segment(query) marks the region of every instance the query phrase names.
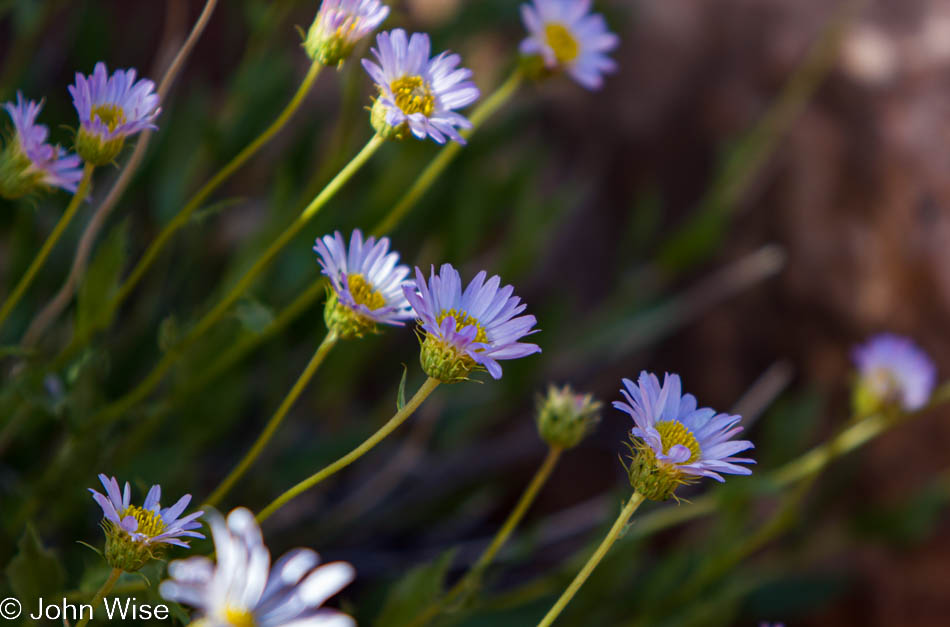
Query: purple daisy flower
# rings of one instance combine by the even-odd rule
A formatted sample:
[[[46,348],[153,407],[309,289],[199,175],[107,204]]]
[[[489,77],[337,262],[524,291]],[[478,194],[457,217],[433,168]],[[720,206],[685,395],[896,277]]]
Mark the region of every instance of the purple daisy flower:
[[[851,354],[859,372],[859,394],[866,394],[868,403],[875,405],[880,403],[895,402],[905,410],[912,411],[922,408],[929,400],[936,382],[936,367],[927,354],[908,338],[884,332],[873,337],[864,344],[856,347]]]
[[[605,55],[619,44],[619,38],[609,31],[602,15],[590,13],[591,0],[533,0],[533,4],[521,5],[522,18],[529,35],[521,44],[520,49],[523,55],[540,56],[548,70],[563,70],[587,89],[599,89],[603,84],[602,74],[615,71],[616,63]]]
[[[22,93],[18,92],[16,104],[8,102],[3,105],[12,120],[15,135],[5,148],[0,170],[5,170],[0,181],[0,195],[11,199],[25,196],[38,185],[61,188],[74,193],[82,176],[82,165],[79,157],[69,153],[59,146],[47,144],[48,130],[45,125],[37,124],[36,120],[44,103],[24,99]]]
[[[444,52],[430,59],[431,46],[429,36],[423,33],[415,33],[409,39],[405,30],[398,29],[377,35],[377,47],[371,50],[379,63],[364,59],[362,65],[375,82],[380,93],[373,106],[372,117],[376,131],[402,139],[407,128],[418,139],[430,137],[439,144],[445,143],[447,138],[464,145],[465,141],[455,128],[471,128],[471,123],[463,116],[453,111],[473,103],[480,95],[479,89],[469,79],[472,73],[467,69],[457,67],[461,60],[459,55]]]
[[[527,308],[513,293],[513,286],[500,287],[501,279],[496,275],[486,281],[487,272],[479,272],[464,291],[458,271],[449,264],[443,264],[438,276],[432,268],[428,285],[421,271],[417,266],[415,285],[403,287],[406,296],[420,321],[420,325],[426,336],[423,348],[423,365],[429,375],[446,382],[461,380],[475,364],[484,367],[494,379],[500,379],[503,372],[498,360],[521,358],[542,351],[537,345],[517,341],[522,337],[535,333],[536,318],[532,315],[519,315]],[[455,376],[440,367],[447,358],[464,366],[461,376]],[[427,362],[427,358],[437,358],[440,363]]]
[[[325,65],[335,65],[343,62],[349,55],[356,44],[364,37],[376,29],[389,15],[390,9],[378,0],[323,0],[317,15],[309,30],[304,46],[309,56]]]
[[[90,488],[94,499],[102,509],[105,519],[117,530],[126,535],[135,543],[146,545],[168,544],[188,548],[189,544],[181,538],[205,538],[202,534],[194,531],[202,526],[196,520],[205,512],[199,511],[181,517],[191,500],[191,494],[185,494],[172,507],[162,508],[160,504],[161,490],[160,485],[154,485],[149,491],[142,506],[130,505],[130,486],[127,481],[121,493],[116,478],[100,474],[99,478],[106,492],[106,496]]]
[[[353,580],[355,572],[350,563],[336,562],[320,565],[319,555],[308,549],[296,549],[288,552],[270,568],[270,554],[262,539],[261,532],[251,512],[242,507],[231,512],[226,521],[216,514],[209,517],[217,560],[216,565],[207,557],[195,557],[172,562],[168,569],[170,579],[162,582],[159,591],[163,598],[195,607],[201,616],[200,624],[210,627],[244,626],[269,627],[289,626],[302,627],[355,627],[356,623],[351,617],[320,606]]]
[[[374,328],[376,323],[402,326],[404,320],[414,318],[403,291],[409,271],[406,265],[397,265],[399,253],[389,251],[390,240],[384,237],[377,241],[373,236],[364,241],[361,231],[357,229],[352,233],[348,250],[340,232],[317,239],[314,247],[324,274],[329,278],[334,294],[326,310],[327,323],[344,337],[357,337],[364,330]]]
[[[84,159],[97,165],[110,162],[120,151],[125,138],[146,129],[155,129],[154,121],[160,112],[159,97],[154,91],[154,82],[146,79],[136,81],[136,71],[132,69],[115,71],[110,77],[103,61],[95,65],[93,73],[87,77],[77,72],[74,85],[68,87],[80,120],[80,127],[77,137],[77,150]]]
[[[730,439],[744,429],[738,425],[741,416],[721,413],[709,408],[697,408],[697,400],[692,394],[682,394],[680,376],[665,374],[662,388],[656,375],[642,371],[638,383],[624,378],[621,392],[626,402],[614,401],[612,406],[632,416],[636,425],[632,432],[633,437],[640,439],[650,450],[658,463],[684,475],[711,477],[721,482],[725,481],[720,473],[747,475],[752,473],[750,469],[736,464],[755,462],[751,459],[733,457],[738,453],[754,448],[751,441]]]

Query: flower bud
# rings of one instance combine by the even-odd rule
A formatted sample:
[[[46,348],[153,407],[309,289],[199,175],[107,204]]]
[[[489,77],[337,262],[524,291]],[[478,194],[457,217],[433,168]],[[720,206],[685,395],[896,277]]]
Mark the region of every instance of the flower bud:
[[[599,411],[602,405],[589,394],[585,395],[576,394],[569,385],[558,388],[550,384],[546,396],[538,396],[536,421],[540,435],[550,446],[562,449],[574,448],[592,430],[599,420]]]
[[[105,549],[105,560],[111,567],[120,569],[126,572],[136,572],[146,565],[153,559],[163,559],[165,554],[165,545],[148,543],[135,539],[119,526],[105,519],[102,525],[106,536]]]
[[[426,334],[421,343],[420,362],[423,370],[427,375],[443,383],[458,383],[468,380],[468,376],[478,365],[473,358],[449,344],[430,334]]]
[[[679,486],[695,482],[697,477],[683,473],[676,464],[659,460],[651,447],[641,440],[633,439],[629,446],[631,453],[630,463],[626,468],[631,485],[634,489],[648,499],[656,501],[665,501],[672,497]]]
[[[367,333],[375,333],[377,329],[375,321],[340,303],[338,295],[333,290],[329,290],[328,298],[324,311],[324,319],[328,329],[336,334],[338,338],[346,340],[362,338]]]
[[[22,150],[16,140],[9,140],[0,154],[0,197],[11,200],[21,198],[28,195],[38,189],[42,183],[42,173],[32,168],[32,161]]]
[[[389,8],[376,0],[324,0],[305,38],[304,47],[309,57],[325,66],[340,66],[348,58],[359,41],[378,27],[389,14]]]

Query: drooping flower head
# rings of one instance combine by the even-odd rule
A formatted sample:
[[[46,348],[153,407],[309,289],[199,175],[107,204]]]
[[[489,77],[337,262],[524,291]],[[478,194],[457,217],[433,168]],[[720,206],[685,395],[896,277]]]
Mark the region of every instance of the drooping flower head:
[[[377,241],[373,236],[364,241],[361,231],[357,229],[352,232],[348,251],[340,232],[317,239],[314,249],[319,256],[319,262],[330,281],[332,292],[326,306],[324,315],[328,328],[336,332],[342,339],[361,337],[365,332],[375,330],[376,324],[403,325],[403,320],[414,318],[403,291],[409,271],[406,265],[397,265],[400,255],[396,252],[389,252],[389,239],[384,237]]]
[[[356,623],[348,616],[320,606],[353,580],[355,573],[351,565],[343,562],[334,562],[319,566],[319,555],[308,549],[296,549],[287,553],[270,568],[270,552],[263,542],[261,532],[251,512],[239,507],[228,515],[227,521],[215,514],[209,516],[217,563],[205,557],[193,557],[172,562],[168,569],[170,579],[161,582],[159,591],[164,598],[196,608],[201,618],[195,624],[204,627],[277,627],[281,626],[318,627],[353,627]]]
[[[536,318],[532,315],[519,315],[527,308],[513,293],[513,286],[500,287],[501,279],[496,275],[486,281],[487,273],[480,271],[463,292],[460,275],[450,264],[444,264],[437,276],[432,268],[428,284],[417,266],[415,285],[402,288],[416,314],[423,334],[421,356],[422,366],[427,375],[446,383],[463,381],[475,367],[483,367],[495,379],[501,379],[502,371],[499,360],[519,358],[542,351],[537,345],[517,341],[522,337],[535,333]]]
[[[599,410],[603,405],[590,394],[579,394],[574,392],[570,385],[560,387],[549,385],[546,396],[539,396],[537,403],[537,415],[536,420],[540,435],[549,445],[562,449],[568,449],[577,445],[592,430],[599,420]]]
[[[364,37],[376,29],[388,16],[390,9],[378,0],[324,0],[308,32],[304,45],[306,51],[311,58],[326,66],[341,65],[351,53],[355,45]]]
[[[110,565],[128,572],[137,571],[153,558],[161,558],[168,544],[189,548],[187,538],[204,538],[203,534],[193,531],[202,525],[196,521],[204,513],[200,511],[182,516],[191,499],[191,494],[184,495],[172,507],[162,508],[160,504],[161,488],[156,484],[150,489],[142,506],[132,505],[129,482],[125,483],[124,489],[121,493],[116,478],[100,474],[99,478],[106,492],[105,496],[90,488],[94,499],[102,509],[104,516],[103,524],[106,535],[106,559]]]
[[[741,416],[718,413],[709,408],[698,408],[694,395],[682,393],[680,376],[665,374],[662,387],[656,375],[642,371],[637,383],[624,378],[621,393],[626,401],[614,401],[613,406],[631,416],[636,424],[631,433],[633,440],[633,458],[628,469],[633,487],[646,497],[655,500],[667,500],[679,485],[692,482],[703,475],[723,482],[722,473],[749,475],[752,470],[736,464],[755,462],[751,459],[734,457],[737,453],[753,448],[751,441],[730,439],[744,429],[738,425]]]
[[[7,139],[3,151],[0,155],[0,196],[9,199],[21,198],[39,189],[58,187],[74,193],[82,176],[82,166],[78,156],[70,154],[59,146],[47,144],[48,130],[45,125],[37,124],[36,120],[44,103],[25,99],[18,91],[16,103],[8,102],[3,105],[10,117],[13,125],[13,135]]]
[[[377,47],[371,50],[378,63],[365,59],[361,63],[376,84],[379,94],[374,103],[371,114],[372,123],[377,132],[387,138],[403,139],[409,132],[418,139],[429,137],[441,145],[447,138],[462,144],[466,143],[456,128],[471,128],[471,123],[455,110],[466,106],[477,100],[480,94],[479,89],[470,81],[471,71],[459,66],[460,55],[444,52],[430,59],[431,44],[428,34],[415,33],[409,38],[403,29],[377,34]]]
[[[137,133],[147,128],[155,129],[154,121],[160,112],[159,97],[154,91],[154,83],[146,79],[136,81],[135,69],[117,70],[109,77],[105,63],[99,62],[88,77],[77,72],[74,84],[68,87],[80,120],[80,125],[76,139],[76,150],[84,160],[95,165],[104,165],[111,162],[119,153],[126,137]]]
[[[868,415],[889,406],[911,411],[919,409],[927,403],[934,388],[936,377],[936,368],[929,356],[908,338],[884,332],[873,337],[864,344],[856,347],[853,352],[853,358],[858,370],[858,379],[853,398],[855,413],[860,416]]]
[[[585,88],[598,89],[603,84],[602,74],[614,71],[617,65],[606,54],[619,44],[619,38],[609,31],[602,15],[590,13],[591,0],[533,0],[532,4],[521,5],[522,18],[529,35],[520,46],[521,53],[529,58],[539,59],[547,72],[564,71]]]

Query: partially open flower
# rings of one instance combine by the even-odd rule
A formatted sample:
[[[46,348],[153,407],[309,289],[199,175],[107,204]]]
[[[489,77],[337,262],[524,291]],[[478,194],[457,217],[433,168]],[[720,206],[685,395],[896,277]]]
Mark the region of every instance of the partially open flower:
[[[195,557],[171,562],[168,571],[170,579],[162,582],[158,591],[164,598],[197,608],[201,619],[191,624],[206,627],[355,627],[356,623],[348,616],[322,606],[324,602],[351,582],[355,574],[353,567],[344,561],[320,565],[320,556],[308,549],[295,549],[285,554],[271,568],[269,551],[263,542],[260,530],[251,512],[241,507],[231,512],[226,521],[217,515],[208,516],[214,541],[217,564],[205,557]]]
[[[148,128],[156,128],[153,122],[160,112],[159,97],[154,91],[154,82],[145,79],[136,81],[136,71],[132,69],[115,71],[110,78],[104,63],[98,62],[89,77],[76,73],[75,84],[68,87],[80,120],[80,126],[76,138],[76,150],[84,160],[98,166],[112,162],[122,149],[125,138]]]
[[[324,315],[327,326],[342,339],[358,338],[368,331],[374,331],[377,324],[404,325],[404,320],[414,318],[403,291],[409,271],[408,266],[398,265],[399,253],[389,251],[389,238],[383,238],[377,241],[373,236],[364,241],[361,231],[357,229],[352,232],[348,251],[340,232],[316,240],[315,250],[320,257],[319,262],[330,281],[332,292],[326,306]]]
[[[638,383],[623,378],[624,389],[620,390],[626,401],[615,401],[612,406],[632,416],[636,424],[631,433],[633,439],[631,448],[633,455],[628,470],[632,486],[645,497],[654,500],[665,500],[671,497],[678,486],[693,482],[703,475],[724,482],[720,473],[749,475],[752,470],[736,464],[755,462],[750,459],[733,456],[754,447],[748,440],[731,440],[744,429],[738,425],[741,416],[717,413],[711,408],[697,408],[697,401],[692,394],[682,394],[680,376],[665,374],[662,388],[655,374],[642,371]]]
[[[326,66],[341,65],[351,53],[355,45],[364,37],[376,29],[388,16],[390,9],[378,0],[324,0],[308,32],[303,46],[310,57]]]
[[[157,485],[152,486],[142,506],[132,505],[130,501],[130,485],[126,483],[121,493],[116,479],[100,473],[99,478],[106,491],[106,496],[90,488],[94,499],[102,509],[104,515],[103,526],[106,536],[106,560],[113,567],[128,572],[136,572],[152,559],[161,559],[168,544],[188,548],[187,538],[205,538],[195,530],[202,525],[196,521],[204,512],[198,511],[181,517],[191,499],[191,495],[185,495],[169,508],[161,508],[161,488]]]
[[[561,387],[550,385],[546,395],[538,397],[537,422],[540,435],[550,446],[562,449],[575,447],[593,428],[599,420],[599,411],[602,405],[589,394],[584,395],[575,393],[569,385]]]
[[[457,67],[461,60],[459,55],[444,52],[430,59],[431,46],[428,34],[416,33],[409,38],[404,30],[397,29],[377,35],[377,48],[371,50],[379,64],[365,59],[361,63],[375,82],[379,93],[372,107],[371,121],[375,130],[387,139],[402,139],[411,134],[420,140],[429,137],[441,145],[450,139],[462,144],[466,143],[456,128],[471,128],[471,123],[455,110],[466,106],[477,100],[480,94],[479,89],[469,79],[472,71]]]
[[[936,369],[930,357],[909,339],[896,335],[884,333],[872,337],[868,342],[855,348],[852,356],[858,369],[858,378],[853,395],[853,405],[856,416],[865,416],[886,408],[895,408],[906,411],[912,411],[922,408],[930,398],[936,381]]]
[[[426,374],[444,383],[465,381],[474,368],[483,367],[495,379],[501,379],[502,371],[499,360],[519,358],[542,351],[537,345],[517,341],[523,337],[537,332],[534,315],[519,315],[527,308],[513,293],[513,286],[500,287],[500,279],[497,275],[488,279],[485,271],[479,272],[463,292],[460,275],[450,264],[443,264],[438,276],[432,268],[428,285],[420,269],[416,268],[416,285],[404,287],[405,294],[419,319],[422,335],[421,363]]]
[[[522,18],[529,35],[521,44],[521,52],[526,58],[539,60],[541,67],[536,69],[548,72],[565,72],[587,89],[599,89],[603,84],[602,74],[616,70],[616,63],[605,55],[619,44],[619,38],[608,30],[602,15],[590,13],[591,0],[533,0],[532,4],[521,6]]]
[[[8,102],[3,105],[10,116],[13,126],[13,135],[7,139],[0,157],[0,197],[14,199],[23,197],[40,190],[57,187],[74,193],[82,176],[82,165],[78,156],[70,154],[60,147],[46,143],[48,132],[47,126],[35,123],[43,102],[28,101],[18,91],[16,104]]]

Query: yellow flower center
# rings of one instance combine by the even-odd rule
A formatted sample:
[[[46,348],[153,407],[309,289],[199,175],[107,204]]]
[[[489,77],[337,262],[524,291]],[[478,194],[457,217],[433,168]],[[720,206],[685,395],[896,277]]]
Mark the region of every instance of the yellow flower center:
[[[129,507],[119,515],[122,520],[129,515],[133,516],[138,523],[137,533],[141,533],[148,537],[154,537],[160,534],[165,528],[164,522],[158,512],[150,511],[134,505]]]
[[[371,310],[379,309],[385,306],[386,300],[384,296],[379,292],[375,290],[362,274],[355,273],[348,276],[348,288],[353,299],[356,304],[364,305]]]
[[[243,609],[229,608],[225,611],[225,616],[228,623],[234,627],[255,627],[256,623],[253,615],[250,611]]]
[[[397,106],[406,114],[422,113],[428,117],[434,112],[435,102],[428,84],[419,76],[404,76],[392,82],[391,87]]]
[[[125,123],[127,119],[123,109],[115,104],[104,104],[92,107],[91,112],[91,119],[98,117],[103,124],[105,124],[110,132],[114,131],[117,126]]]
[[[691,452],[691,457],[685,462],[681,462],[687,464],[692,463],[700,458],[701,452],[700,446],[694,435],[681,423],[675,420],[658,422],[655,427],[661,438],[663,452],[668,454],[671,447],[679,444],[687,447]]]
[[[471,326],[475,326],[477,331],[474,342],[487,343],[488,339],[485,331],[478,321],[478,320],[471,316],[466,312],[462,311],[460,312],[455,309],[442,311],[437,318],[437,323],[440,325],[449,316],[453,317],[456,323],[456,332],[459,332],[466,327]]]
[[[568,28],[561,24],[557,23],[550,23],[545,26],[545,33],[548,44],[554,52],[555,57],[559,63],[564,64],[572,61],[578,57],[580,50],[579,44]]]

